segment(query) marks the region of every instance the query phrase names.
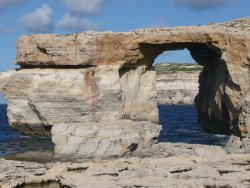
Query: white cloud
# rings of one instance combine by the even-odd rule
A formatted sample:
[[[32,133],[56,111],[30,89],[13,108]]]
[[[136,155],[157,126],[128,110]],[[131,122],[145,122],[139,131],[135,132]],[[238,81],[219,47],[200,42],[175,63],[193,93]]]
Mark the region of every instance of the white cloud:
[[[26,29],[31,32],[40,33],[48,33],[52,31],[53,29],[53,11],[47,4],[43,4],[42,7],[39,8],[32,12],[30,12],[22,16],[20,20],[22,25],[25,26]]]
[[[25,3],[30,0],[0,0],[0,8],[1,10],[9,8],[13,6],[19,5],[20,4]]]
[[[93,24],[86,16],[88,15],[95,14],[99,13],[105,4],[114,0],[60,0],[60,1],[68,10],[68,12],[62,16],[62,17],[56,24],[56,26],[62,29],[72,32],[80,32],[88,30],[96,29],[98,26],[97,24]]]
[[[71,14],[81,14],[79,15],[91,14],[98,13],[101,9],[103,7],[104,3],[110,1],[108,0],[60,0],[69,10]]]
[[[57,27],[64,29],[71,32],[82,32],[86,30],[90,30],[95,28],[95,27],[92,23],[88,18],[80,18],[80,17],[68,14],[66,14],[62,16],[62,17],[56,24]]]
[[[229,3],[233,1],[231,0],[174,0],[175,5],[188,8],[192,10],[200,11],[202,10],[211,9],[228,4]]]

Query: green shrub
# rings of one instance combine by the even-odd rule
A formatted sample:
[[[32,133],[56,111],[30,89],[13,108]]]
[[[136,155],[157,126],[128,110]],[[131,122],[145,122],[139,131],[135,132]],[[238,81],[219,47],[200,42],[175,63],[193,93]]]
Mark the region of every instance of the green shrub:
[[[161,64],[156,64],[154,67],[157,74],[162,74],[170,72],[192,72],[201,71],[203,67],[198,65],[198,64],[179,63],[159,63]]]

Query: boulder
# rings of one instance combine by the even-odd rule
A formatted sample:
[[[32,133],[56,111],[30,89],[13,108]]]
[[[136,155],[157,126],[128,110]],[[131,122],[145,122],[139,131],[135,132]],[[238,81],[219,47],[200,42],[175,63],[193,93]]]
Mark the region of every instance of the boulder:
[[[117,120],[115,121],[111,121],[80,123],[73,124],[73,123],[54,125],[52,129],[52,140],[55,144],[55,157],[60,158],[109,158],[122,157],[131,156],[134,152],[138,156],[142,154],[145,150],[157,142],[161,126],[147,122],[142,121],[138,122],[134,122],[130,120]]]

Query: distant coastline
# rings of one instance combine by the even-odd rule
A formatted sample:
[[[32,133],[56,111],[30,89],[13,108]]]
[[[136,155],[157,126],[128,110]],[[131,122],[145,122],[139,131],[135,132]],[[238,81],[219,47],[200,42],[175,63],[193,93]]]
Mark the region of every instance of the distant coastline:
[[[200,72],[202,71],[202,67],[197,64],[185,63],[159,63],[154,66],[156,73],[156,77],[157,83],[156,81],[157,93],[157,100],[158,104],[170,105],[173,104],[193,104],[195,96],[198,94],[198,88],[199,86],[198,81]]]

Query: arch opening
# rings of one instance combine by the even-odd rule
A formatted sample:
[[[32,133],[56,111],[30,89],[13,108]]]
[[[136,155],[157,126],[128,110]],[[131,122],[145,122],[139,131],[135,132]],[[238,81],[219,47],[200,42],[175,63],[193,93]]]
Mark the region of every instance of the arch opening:
[[[200,144],[225,145],[229,138],[228,134],[231,134],[233,125],[229,122],[235,112],[232,106],[228,106],[229,102],[228,97],[219,92],[225,86],[229,76],[226,65],[221,58],[222,54],[220,50],[211,44],[189,43],[177,43],[175,44],[163,44],[159,46],[146,44],[143,45],[144,55],[146,54],[144,61],[150,65],[153,65],[157,73],[157,92],[159,115],[159,120],[163,127],[159,141],[182,142]],[[153,51],[148,54],[149,48]],[[159,62],[165,60],[165,64]],[[190,53],[189,58],[187,53]],[[177,51],[179,53],[173,53]],[[212,113],[210,111],[212,107]],[[172,57],[167,57],[169,55]]]
[[[158,64],[164,63],[179,64],[197,64],[192,57],[191,58],[190,51],[187,49],[182,49],[184,50],[179,50],[165,51],[161,54],[155,58],[153,65],[154,66]]]

